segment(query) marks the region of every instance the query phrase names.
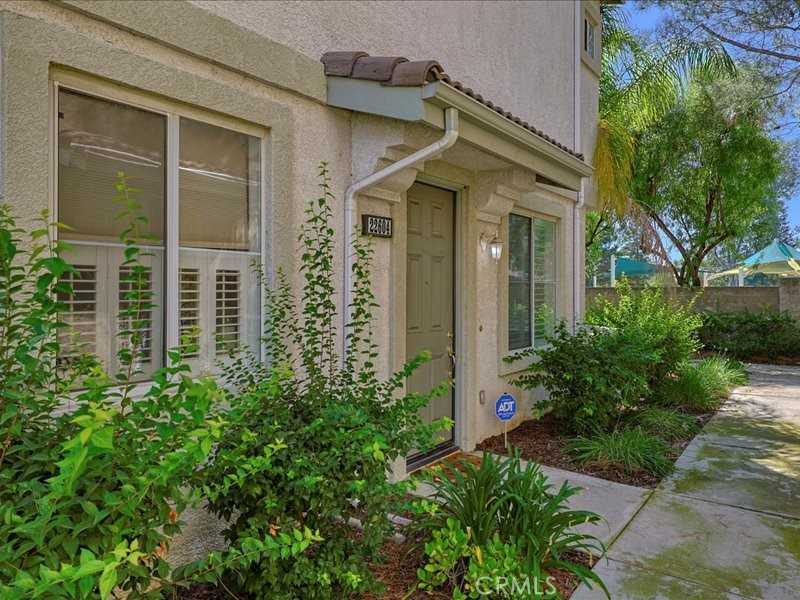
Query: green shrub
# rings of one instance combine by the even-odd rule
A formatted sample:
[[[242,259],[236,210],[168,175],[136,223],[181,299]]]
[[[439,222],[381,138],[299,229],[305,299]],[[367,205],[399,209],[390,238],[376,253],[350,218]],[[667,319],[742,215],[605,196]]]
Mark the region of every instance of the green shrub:
[[[746,372],[739,363],[722,357],[712,356],[701,360],[684,362],[680,365],[675,375],[666,378],[654,389],[654,401],[666,406],[681,407],[692,409],[709,409],[715,407],[721,399],[725,398],[733,388],[744,383],[747,379]]]
[[[0,598],[107,598],[116,585],[130,593],[129,598],[160,598],[159,587],[172,585],[172,571],[165,557],[171,537],[181,531],[180,512],[196,501],[199,490],[198,467],[207,460],[226,423],[218,410],[225,398],[212,379],[190,377],[177,352],[170,352],[170,365],[156,372],[145,391],[134,394],[140,328],[148,323],[142,317],[152,306],[144,268],[139,260],[137,204],[123,174],[119,174],[117,200],[131,224],[123,234],[130,287],[120,322],[130,323],[131,329],[120,334],[125,341],[117,357],[122,368],[110,376],[91,357],[75,355],[74,349],[60,344],[70,333],[59,317],[67,308],[61,300],[73,292],[62,276],[78,272],[58,255],[65,247],[52,239],[53,227],[43,216],[42,227],[26,236],[16,225],[5,204],[0,205],[0,459]],[[228,566],[248,567],[253,557],[303,550],[309,541],[302,533],[298,548],[276,539],[248,540],[246,554],[239,548],[204,558],[196,569],[208,578]]]
[[[320,198],[311,201],[299,243],[302,248],[300,271],[305,282],[298,302],[281,273],[276,290],[266,292],[267,319],[263,343],[270,360],[266,363],[254,356],[240,355],[224,372],[232,387],[230,420],[216,450],[213,461],[204,472],[211,511],[230,522],[225,537],[233,544],[246,537],[265,538],[277,531],[308,528],[322,537],[299,557],[264,558],[251,569],[230,571],[225,585],[259,599],[278,600],[341,598],[378,588],[368,566],[379,559],[379,547],[394,529],[388,517],[392,504],[406,493],[408,483],[391,484],[386,478],[393,462],[416,449],[427,450],[435,445],[434,435],[450,424],[440,421],[424,425],[419,412],[431,398],[447,391],[449,381],[427,394],[401,394],[410,375],[427,356],[418,357],[385,382],[379,379],[373,362],[379,353],[371,338],[373,299],[369,269],[372,249],[356,238],[352,315],[346,333],[350,350],[343,360],[336,354],[338,317],[335,303],[336,289],[331,200],[327,172],[323,165]],[[360,532],[347,525],[356,517],[364,527]]]
[[[576,463],[594,462],[603,467],[622,468],[628,474],[644,471],[658,477],[666,476],[674,468],[671,462],[666,456],[670,448],[659,438],[645,433],[641,427],[628,428],[618,427],[610,432],[596,431],[592,436],[581,436],[569,441],[566,450],[575,456]]]
[[[605,428],[618,419],[624,409],[639,405],[648,394],[648,375],[657,358],[642,339],[631,335],[625,330],[590,329],[585,328],[572,335],[562,321],[557,327],[553,337],[548,338],[549,346],[524,351],[510,358],[510,362],[534,358],[523,375],[514,380],[513,384],[526,390],[543,386],[549,393],[549,398],[535,405],[534,417],[539,417],[550,410],[572,430],[577,431],[595,427]]]
[[[639,340],[641,344],[655,354],[654,368],[650,370],[648,377],[649,383],[655,383],[676,370],[679,364],[688,359],[700,347],[697,337],[697,331],[701,325],[701,319],[692,309],[691,305],[683,306],[655,288],[632,289],[624,279],[616,287],[618,300],[614,302],[601,298],[586,312],[586,324],[609,327],[625,332],[630,338]]]
[[[546,591],[549,573],[554,569],[562,569],[572,573],[588,585],[597,584],[605,591],[605,585],[593,571],[564,560],[563,556],[567,551],[603,552],[603,545],[594,536],[574,531],[575,525],[598,522],[601,518],[594,513],[569,509],[567,501],[581,490],[566,483],[556,490],[536,463],[529,462],[523,466],[519,452],[511,448],[510,457],[496,457],[484,452],[479,468],[469,461],[461,461],[459,468],[443,463],[439,479],[433,482],[435,489],[434,502],[424,502],[430,513],[420,526],[431,533],[432,538],[424,547],[426,565],[418,571],[418,587],[431,590],[449,582],[455,587],[453,599],[487,597],[478,589],[479,581],[501,577],[529,580],[530,590]],[[539,594],[507,596],[501,594],[490,597],[543,597]]]
[[[768,308],[758,313],[718,312],[709,312],[702,315],[703,323],[699,333],[701,343],[705,349],[723,352],[739,360],[747,361],[756,358],[774,360],[780,357],[800,358],[800,320],[787,313],[776,313]]]
[[[699,432],[700,426],[697,420],[677,410],[657,407],[652,407],[631,413],[626,420],[627,425],[640,428],[649,435],[653,435],[667,441],[693,436]]]

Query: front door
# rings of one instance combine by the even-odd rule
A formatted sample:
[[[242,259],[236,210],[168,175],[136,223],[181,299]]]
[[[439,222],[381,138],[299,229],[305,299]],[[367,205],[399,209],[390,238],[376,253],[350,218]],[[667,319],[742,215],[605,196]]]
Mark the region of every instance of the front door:
[[[407,247],[406,352],[408,360],[425,350],[431,351],[431,360],[420,366],[409,381],[409,391],[425,393],[445,380],[453,380],[455,376],[454,259],[455,193],[416,182],[409,190],[407,196]],[[452,386],[445,395],[432,399],[422,412],[426,422],[445,417],[454,419],[454,395]],[[453,431],[442,431],[439,450],[454,445]]]

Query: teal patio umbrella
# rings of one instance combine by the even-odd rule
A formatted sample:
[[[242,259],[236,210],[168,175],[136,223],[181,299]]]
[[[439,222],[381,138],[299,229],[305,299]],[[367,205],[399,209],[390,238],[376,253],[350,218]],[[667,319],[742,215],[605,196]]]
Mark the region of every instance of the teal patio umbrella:
[[[727,275],[735,275],[743,271],[745,276],[760,273],[771,275],[794,276],[800,276],[800,251],[780,241],[776,240],[767,246],[744,260],[737,266],[709,276],[708,281]]]

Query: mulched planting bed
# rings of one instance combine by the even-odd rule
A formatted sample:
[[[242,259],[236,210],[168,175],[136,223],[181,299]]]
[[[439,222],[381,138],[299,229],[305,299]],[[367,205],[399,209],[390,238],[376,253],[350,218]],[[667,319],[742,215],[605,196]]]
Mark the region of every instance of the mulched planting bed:
[[[523,459],[536,461],[544,465],[584,474],[620,483],[647,488],[655,488],[662,479],[642,471],[631,473],[619,468],[590,462],[579,465],[564,449],[570,436],[564,434],[565,427],[549,414],[539,420],[527,420],[508,433],[508,443],[520,450]],[[477,446],[478,451],[484,450],[500,455],[507,455],[503,434],[487,439]],[[674,463],[694,436],[676,440],[670,444],[671,450],[667,457]],[[692,414],[702,426],[714,415],[711,413]]]
[[[373,566],[373,571],[376,575],[377,579],[385,585],[385,593],[381,595],[369,594],[362,596],[360,600],[402,600],[416,580],[416,570],[422,566],[423,555],[421,549],[414,546],[422,540],[409,540],[400,545],[390,541],[384,545],[383,551],[387,559],[383,564]],[[577,577],[565,571],[557,570],[551,574],[554,579],[554,585],[566,600],[570,597],[579,584]],[[417,591],[410,596],[410,600],[437,599],[447,599],[452,598],[452,588],[442,588],[431,592],[425,591]],[[596,563],[597,558],[584,553],[576,552],[564,553],[564,560],[586,567],[591,567]]]
[[[800,356],[783,355],[772,358],[764,355],[755,354],[748,357],[747,360],[743,360],[744,363],[763,364],[770,364],[784,366],[800,366]],[[697,353],[698,357],[702,358],[710,356],[719,356],[721,352],[712,350],[702,350]]]

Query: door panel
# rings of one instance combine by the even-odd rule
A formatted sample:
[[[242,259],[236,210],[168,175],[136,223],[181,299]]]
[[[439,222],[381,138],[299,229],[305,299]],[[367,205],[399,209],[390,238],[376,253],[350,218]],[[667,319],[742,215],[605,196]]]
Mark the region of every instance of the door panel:
[[[406,308],[406,344],[407,360],[426,350],[430,350],[432,359],[421,366],[408,382],[409,390],[423,393],[451,378],[454,371],[453,362],[447,350],[455,344],[452,334],[454,330],[454,193],[427,185],[415,183],[408,192],[408,202]],[[432,399],[422,412],[426,422],[445,417],[454,418],[454,397],[452,387],[445,395]],[[443,431],[441,435],[443,444],[453,444],[452,431]]]

